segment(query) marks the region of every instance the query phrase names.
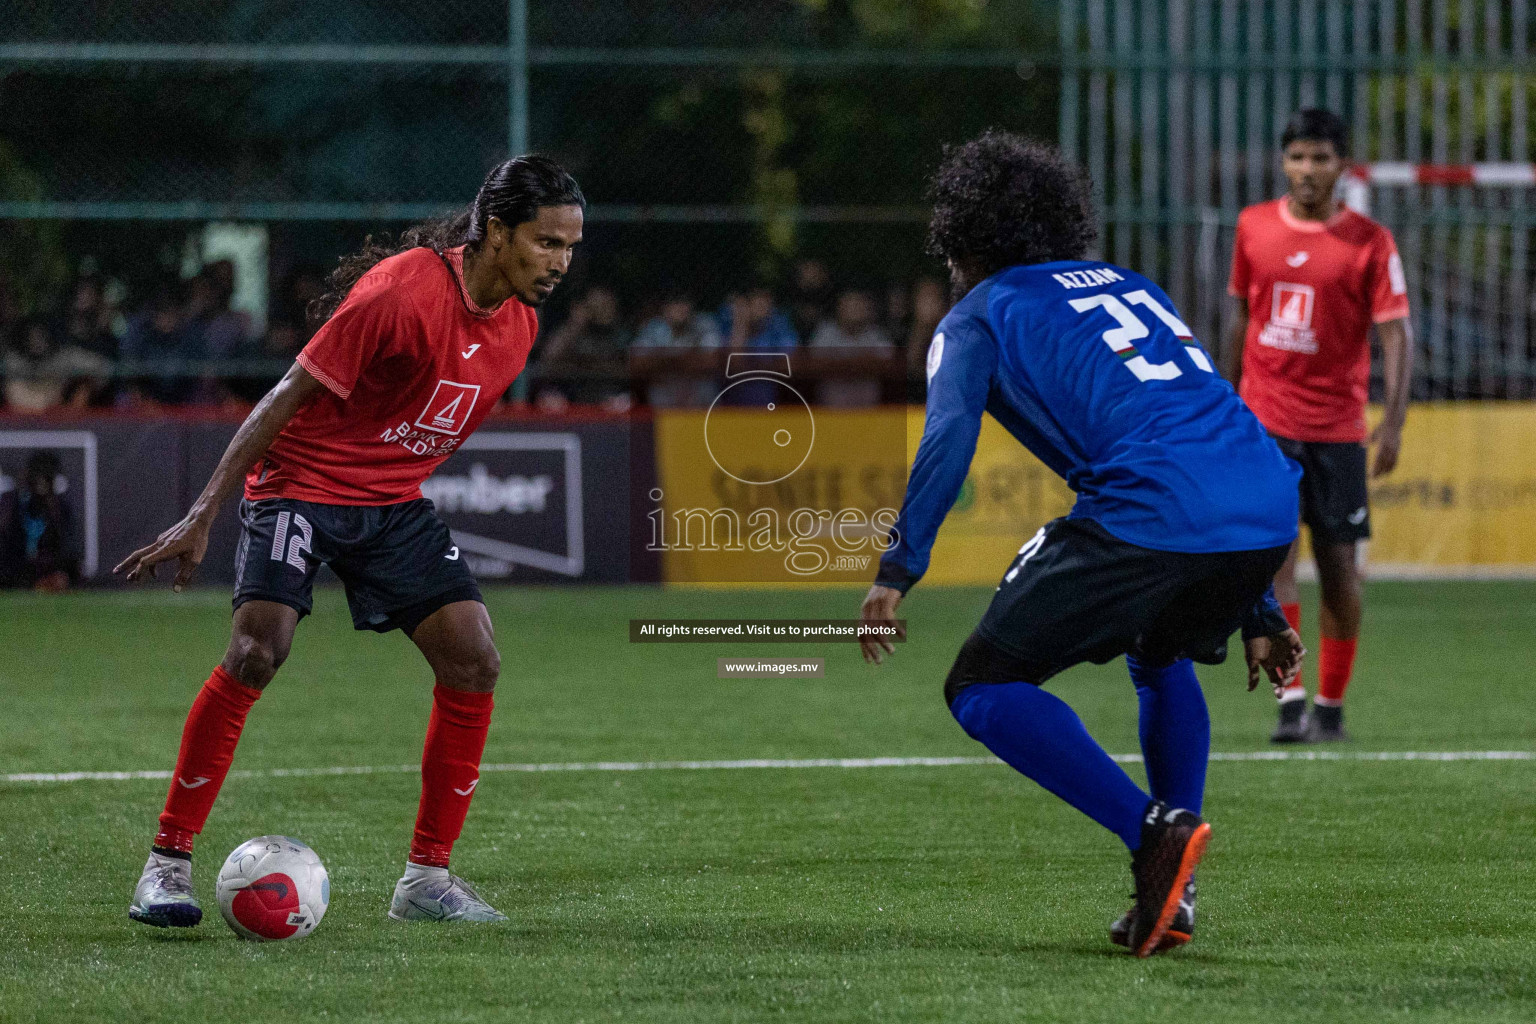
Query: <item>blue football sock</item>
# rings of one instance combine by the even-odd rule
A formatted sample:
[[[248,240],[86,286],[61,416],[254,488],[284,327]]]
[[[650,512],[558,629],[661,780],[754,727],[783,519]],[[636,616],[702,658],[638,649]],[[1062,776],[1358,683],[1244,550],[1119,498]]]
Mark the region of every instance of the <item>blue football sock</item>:
[[[1074,711],[1063,701],[1033,684],[1022,683],[974,684],[961,690],[950,710],[963,728],[1002,760],[1116,834],[1134,851],[1139,845],[1142,816],[1150,799],[1090,736]]]
[[[1151,667],[1128,655],[1125,661],[1137,690],[1140,710],[1139,735],[1152,796],[1170,806],[1201,813],[1210,744],[1210,720],[1205,700],[1191,661],[1185,658],[1163,667]]]

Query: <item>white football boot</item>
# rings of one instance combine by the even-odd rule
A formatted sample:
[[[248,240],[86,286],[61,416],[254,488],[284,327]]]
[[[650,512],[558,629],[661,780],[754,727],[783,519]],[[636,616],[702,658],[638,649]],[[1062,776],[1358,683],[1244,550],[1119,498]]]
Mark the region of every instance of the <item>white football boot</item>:
[[[201,923],[202,913],[192,892],[191,860],[163,855],[152,851],[136,887],[129,911],[130,919],[158,927],[191,927]]]
[[[446,868],[425,866],[408,862],[406,873],[397,883],[388,916],[397,921],[433,921],[504,922],[508,918],[491,906],[463,879],[449,873]]]

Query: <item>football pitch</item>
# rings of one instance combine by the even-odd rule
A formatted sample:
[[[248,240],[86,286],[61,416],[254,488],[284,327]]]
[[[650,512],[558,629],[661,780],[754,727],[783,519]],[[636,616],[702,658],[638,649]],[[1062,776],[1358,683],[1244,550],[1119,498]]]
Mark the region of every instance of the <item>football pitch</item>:
[[[854,645],[630,645],[629,618],[856,616],[860,592],[512,589],[487,592],[504,663],[484,775],[453,865],[512,920],[502,927],[400,925],[384,917],[414,820],[431,676],[405,637],[354,633],[340,591],[322,591],[287,664],[255,709],[194,863],[205,923],[184,933],[133,925],[125,912],[164,794],[164,779],[15,781],[15,773],[168,771],[187,707],[227,640],[228,598],[222,590],[0,598],[0,1021],[762,1021],[1536,1021],[1536,760],[1367,760],[1359,752],[1536,751],[1536,583],[1373,583],[1348,723],[1356,739],[1334,760],[1230,760],[1212,764],[1206,813],[1216,832],[1204,867],[1196,942],[1171,955],[1140,962],[1107,942],[1107,924],[1128,906],[1128,859],[1115,838],[998,763],[872,766],[644,767],[647,762],[982,756],[943,708],[940,681],[990,592],[917,588],[904,606],[912,637],[882,669],[863,665]],[[330,869],[334,897],[322,926],[303,942],[255,944],[239,941],[219,919],[211,884],[224,855],[245,838],[277,831],[312,844]],[[1119,663],[1075,669],[1051,683],[1112,753],[1137,752],[1134,690]],[[1267,692],[1247,694],[1240,661],[1203,669],[1217,752],[1263,752],[1275,709]],[[716,680],[717,655],[825,656],[826,679]],[[371,772],[273,775],[273,770],[372,767]]]

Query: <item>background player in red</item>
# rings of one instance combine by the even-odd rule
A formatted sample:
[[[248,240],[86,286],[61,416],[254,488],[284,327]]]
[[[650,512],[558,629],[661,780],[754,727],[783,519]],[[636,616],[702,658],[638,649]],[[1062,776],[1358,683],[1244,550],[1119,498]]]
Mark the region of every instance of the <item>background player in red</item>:
[[[311,610],[313,579],[325,563],[343,580],[356,629],[404,631],[424,655],[437,680],[422,762],[422,794],[405,874],[397,884],[389,914],[394,919],[497,921],[506,919],[447,868],[476,788],[500,660],[479,590],[420,485],[474,430],[523,369],[538,327],[535,311],[565,275],[583,228],[585,198],[572,177],[548,158],[529,156],[506,161],[491,171],[468,210],[448,221],[407,231],[396,249],[371,244],[342,262],[312,314],[325,321],[280,383],[260,401],[238,431],[204,490],[185,518],[115,567],[131,581],[173,559],[179,562],[173,587],[180,592],[205,554],[211,523],[226,499],[244,479],[232,635],[226,654],[203,686],[189,713],[160,827],[130,907],[131,918],[156,926],[188,927],[202,919],[191,886],[191,848],[228,771],[247,713],[286,658],[299,620]]]
[[[1341,119],[1326,110],[1304,108],[1292,117],[1280,139],[1288,196],[1244,209],[1238,220],[1230,288],[1239,308],[1224,368],[1246,402],[1286,452],[1302,466],[1301,517],[1310,530],[1321,589],[1319,686],[1311,717],[1305,714],[1306,692],[1300,677],[1282,693],[1275,742],[1345,739],[1342,705],[1353,667],[1362,613],[1362,583],[1357,543],[1369,537],[1365,408],[1368,395],[1371,327],[1374,323],[1383,351],[1384,417],[1369,437],[1376,449],[1369,473],[1373,479],[1391,471],[1397,462],[1409,395],[1412,351],[1405,275],[1393,238],[1385,227],[1335,202],[1333,190],[1347,163],[1347,132]],[[1301,629],[1294,549],[1275,579],[1276,594],[1293,629]]]

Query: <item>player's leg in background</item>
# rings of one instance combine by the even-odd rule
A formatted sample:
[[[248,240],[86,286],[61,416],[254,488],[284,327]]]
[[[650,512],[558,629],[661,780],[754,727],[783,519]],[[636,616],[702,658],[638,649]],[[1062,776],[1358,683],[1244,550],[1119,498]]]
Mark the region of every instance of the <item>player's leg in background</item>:
[[[1353,443],[1330,443],[1311,446],[1315,498],[1310,519],[1321,593],[1319,682],[1310,717],[1308,740],[1335,741],[1348,739],[1343,727],[1343,698],[1351,677],[1362,616],[1362,577],[1358,557],[1358,543],[1370,536],[1367,454],[1364,445]]]
[[[1273,742],[1300,742],[1306,738],[1306,691],[1302,672],[1298,672],[1295,678],[1279,696],[1278,721],[1271,738]],[[1299,590],[1296,580],[1296,569],[1300,544],[1300,536],[1291,546],[1285,562],[1274,577],[1275,596],[1290,627],[1300,634],[1302,626]]]
[[[1318,692],[1314,700],[1315,737],[1323,739],[1343,739],[1342,713],[1345,691],[1351,679],[1363,614],[1363,581],[1358,562],[1358,544],[1351,542],[1318,543],[1316,555],[1321,593],[1319,672]]]
[[[295,609],[274,601],[250,600],[234,611],[230,643],[223,660],[203,685],[186,719],[175,769],[154,846],[161,854],[190,856],[194,836],[201,831],[227,773],[249,711],[289,654],[299,615]]]
[[[1326,473],[1321,472],[1315,448],[1303,442],[1275,435],[1271,435],[1286,456],[1302,469],[1298,487],[1300,525],[1310,529],[1315,543],[1317,526],[1316,514],[1323,506]],[[1305,742],[1307,731],[1304,674],[1299,672],[1289,686],[1279,695],[1276,727],[1271,736],[1271,742],[1284,743]],[[1275,575],[1273,582],[1276,597],[1291,628],[1301,634],[1301,611],[1296,576],[1300,539],[1299,533],[1284,563]]]
[[[409,858],[413,864],[446,868],[452,846],[461,832],[479,777],[479,764],[488,733],[500,663],[487,610],[480,601],[467,600],[446,605],[430,615],[409,634],[430,665],[436,678],[432,711],[423,754],[421,800]]]

